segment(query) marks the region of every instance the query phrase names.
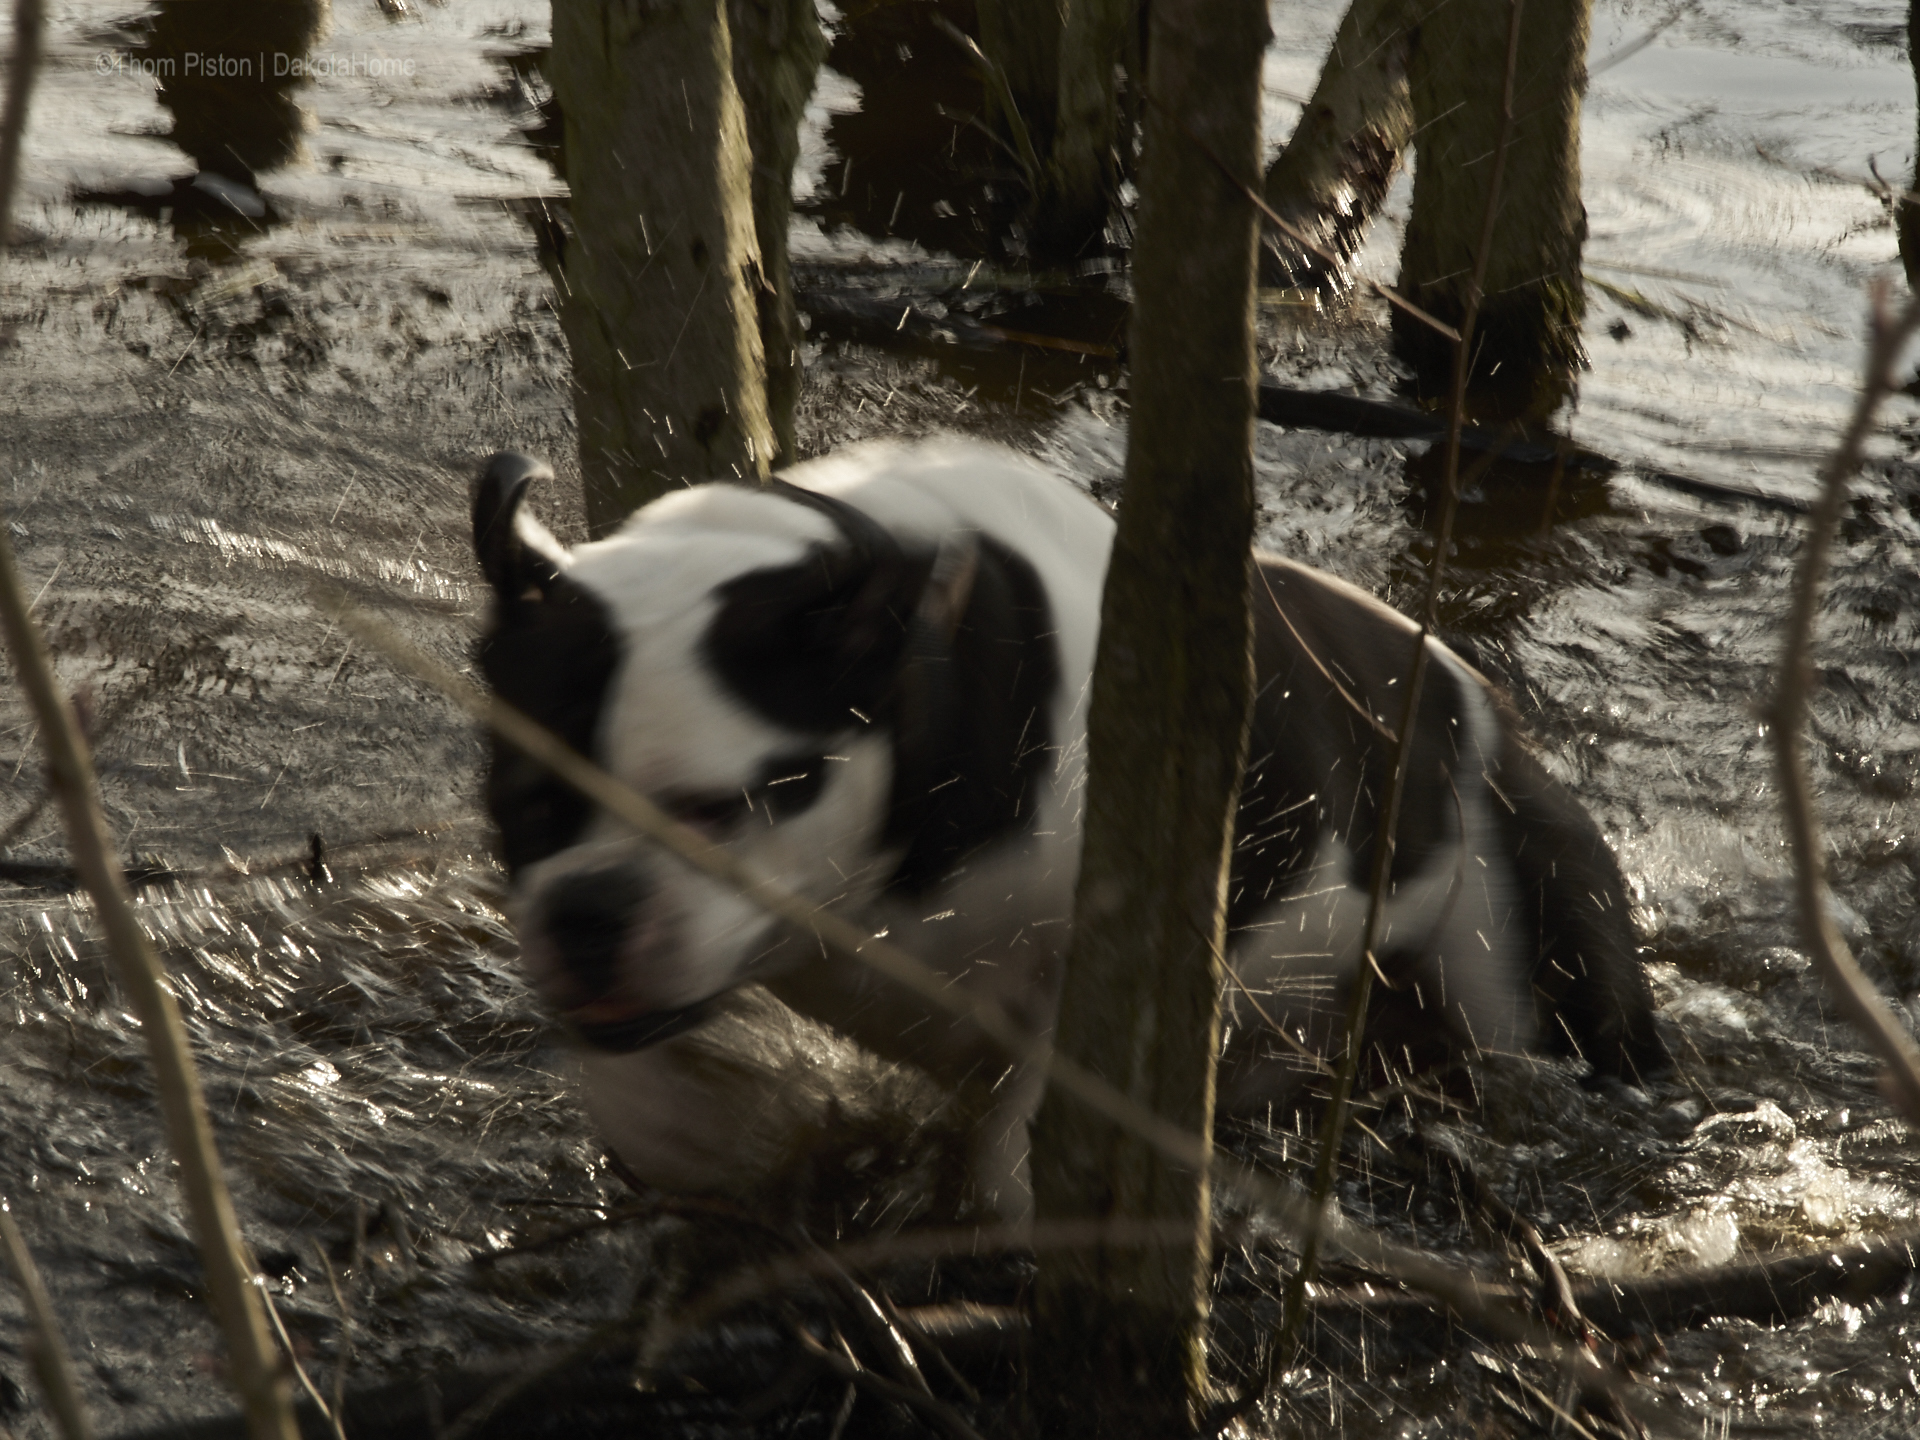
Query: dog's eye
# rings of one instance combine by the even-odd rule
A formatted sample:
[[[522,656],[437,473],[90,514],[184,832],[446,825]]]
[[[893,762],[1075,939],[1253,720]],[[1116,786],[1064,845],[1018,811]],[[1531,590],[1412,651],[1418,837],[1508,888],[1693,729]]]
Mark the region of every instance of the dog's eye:
[[[821,795],[825,779],[825,756],[778,757],[765,763],[752,786],[729,792],[714,791],[671,794],[661,801],[662,807],[681,822],[714,835],[731,832],[750,816],[757,816],[762,824],[771,824],[799,814],[810,808]]]
[[[785,819],[805,811],[817,800],[823,787],[825,767],[823,757],[809,757],[795,762],[777,762],[769,768],[781,771],[757,787],[756,797],[763,800],[770,818],[774,820]]]
[[[747,795],[741,791],[685,794],[668,798],[661,807],[682,823],[709,833],[724,833],[735,828],[747,817],[752,807]]]

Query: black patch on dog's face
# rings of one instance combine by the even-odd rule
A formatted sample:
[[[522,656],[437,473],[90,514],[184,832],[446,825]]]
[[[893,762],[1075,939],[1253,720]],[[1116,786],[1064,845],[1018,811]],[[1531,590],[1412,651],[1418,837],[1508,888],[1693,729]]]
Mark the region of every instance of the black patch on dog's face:
[[[561,582],[537,605],[503,618],[480,644],[477,662],[496,695],[557,735],[578,753],[593,758],[602,707],[622,650],[603,604],[581,587]],[[521,751],[495,736],[492,741],[485,791],[488,810],[502,837],[502,857],[511,874],[578,841],[591,816],[591,803]]]
[[[531,482],[551,477],[545,467],[522,456],[503,454],[490,458],[473,491],[474,548],[496,596],[491,627],[477,648],[478,667],[495,693],[586,756],[593,757],[600,714],[622,651],[610,615],[600,600],[562,574],[559,557],[529,542],[519,529],[518,512]],[[511,873],[568,847],[580,837],[591,815],[591,804],[536,762],[495,736],[491,748],[485,791],[488,810],[502,836],[502,857]]]
[[[794,564],[750,571],[718,587],[720,607],[704,641],[705,660],[728,688],[764,719],[792,732],[827,735],[862,725],[883,710],[902,659],[914,608],[931,566],[931,556],[909,557],[896,547],[876,555],[864,548],[822,545]]]
[[[1048,708],[1058,686],[1059,665],[1050,609],[1039,576],[1023,557],[982,537],[967,605],[952,635],[933,634],[917,612],[933,566],[933,555],[906,551],[863,515],[849,525],[834,504],[847,543],[816,547],[798,563],[749,572],[719,587],[720,609],[704,642],[705,657],[716,674],[756,713],[787,730],[826,737],[878,723],[892,729],[894,777],[881,843],[906,850],[888,888],[904,894],[922,893],[950,875],[967,854],[1030,823],[1052,743]]]
[[[763,762],[758,775],[749,784],[726,790],[671,790],[659,798],[662,808],[677,819],[718,839],[725,839],[757,816],[767,825],[791,818],[811,808],[825,789],[827,759],[822,753],[775,757]]]

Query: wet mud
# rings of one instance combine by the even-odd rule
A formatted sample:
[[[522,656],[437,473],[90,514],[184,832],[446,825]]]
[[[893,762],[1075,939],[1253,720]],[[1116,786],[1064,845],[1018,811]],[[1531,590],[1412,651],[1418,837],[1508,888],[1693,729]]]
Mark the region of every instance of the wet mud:
[[[566,1049],[521,983],[476,793],[481,745],[450,704],[349,643],[312,599],[315,582],[335,585],[462,669],[482,605],[465,540],[466,481],[478,456],[506,445],[551,457],[561,474],[544,507],[562,535],[580,536],[566,357],[541,253],[565,237],[540,7],[509,1],[284,9],[285,35],[245,39],[263,81],[280,53],[315,61],[302,83],[212,99],[153,83],[156,63],[244,48],[191,30],[220,6],[76,4],[61,11],[29,143],[19,245],[0,272],[0,498],[42,622],[96,741],[110,823],[130,859],[157,872],[141,910],[179,988],[247,1230],[298,1355],[326,1394],[343,1365],[356,1392],[582,1343],[647,1299],[697,1289],[689,1270],[762,1254],[739,1215],[645,1213],[606,1162],[572,1095]],[[1890,217],[1855,172],[1907,173],[1914,97],[1895,6],[1704,4],[1610,70],[1597,62],[1664,18],[1629,0],[1600,5],[1586,144],[1593,369],[1562,431],[1619,470],[1470,462],[1443,628],[1514,699],[1549,766],[1587,801],[1623,859],[1679,1073],[1659,1088],[1593,1091],[1565,1065],[1494,1059],[1367,1124],[1403,1158],[1357,1141],[1341,1194],[1353,1214],[1525,1282],[1510,1255],[1402,1145],[1416,1129],[1468,1158],[1577,1278],[1632,1277],[1855,1243],[1920,1223],[1920,1150],[1876,1095],[1873,1064],[1831,1017],[1796,939],[1768,745],[1752,707],[1768,688],[1805,496],[1849,400],[1868,278],[1899,271]],[[1073,275],[1028,273],[1012,247],[986,142],[957,183],[908,133],[970,145],[978,77],[849,7],[805,135],[793,253],[811,324],[800,435],[809,454],[862,436],[962,429],[1019,445],[1111,500],[1125,453],[1124,279],[1106,258]],[[63,847],[20,698],[0,685],[0,1098],[0,1187],[47,1274],[100,1431],[127,1435],[222,1415],[229,1405],[135,1024],[119,999],[86,904],[60,888]],[[1839,545],[1820,636],[1813,748],[1842,928],[1902,1006],[1920,993],[1920,411],[1891,405]],[[1798,1317],[1690,1323],[1637,1352],[1650,1391],[1709,1434],[1908,1434],[1920,1410],[1904,1281],[1889,1296],[1830,1299]],[[1552,1424],[1526,1361],[1445,1327],[1330,1317],[1255,1434],[1539,1434]],[[1256,433],[1263,542],[1412,607],[1428,550],[1431,442],[1264,423]],[[1262,305],[1261,364],[1275,385],[1403,404],[1381,310],[1274,293]],[[885,1125],[810,1173],[817,1206],[783,1215],[822,1239],[940,1213],[938,1131]],[[647,1413],[688,1433],[830,1432],[844,1387],[791,1374],[790,1334],[761,1317],[730,1341],[761,1418],[704,1399]],[[1270,141],[1285,138],[1339,13],[1319,0],[1278,0],[1268,72]],[[1224,1217],[1221,1303],[1258,1315],[1277,1289],[1281,1248],[1253,1217]],[[0,1285],[0,1431],[49,1434],[30,1385],[17,1295]],[[1019,1268],[889,1270],[899,1301],[1018,1298]],[[1390,282],[1404,175],[1358,263]],[[1232,1143],[1288,1168],[1308,1152],[1292,1123]],[[915,1433],[901,1412],[862,1398],[848,1433]],[[384,1411],[432,1421],[418,1397]]]

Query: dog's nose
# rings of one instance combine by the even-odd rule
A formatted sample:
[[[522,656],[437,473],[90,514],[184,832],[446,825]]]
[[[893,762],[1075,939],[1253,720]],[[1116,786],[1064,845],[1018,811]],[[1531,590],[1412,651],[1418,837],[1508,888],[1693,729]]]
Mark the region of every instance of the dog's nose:
[[[589,1000],[610,992],[618,978],[618,960],[624,942],[651,889],[642,876],[627,868],[610,868],[576,872],[559,878],[547,891],[542,903],[542,927],[559,957],[567,975]]]

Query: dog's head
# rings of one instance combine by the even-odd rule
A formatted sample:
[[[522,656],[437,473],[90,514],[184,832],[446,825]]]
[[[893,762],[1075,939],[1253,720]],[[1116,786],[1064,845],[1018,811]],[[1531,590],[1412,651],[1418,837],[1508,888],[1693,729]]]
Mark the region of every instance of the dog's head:
[[[497,694],[671,813],[761,870],[822,901],[857,907],[887,889],[925,888],[953,860],[1031,810],[1052,670],[1030,664],[986,685],[1026,719],[1020,746],[983,744],[975,706],[955,705],[951,687],[977,679],[967,658],[988,630],[1015,626],[1046,645],[1045,607],[1030,569],[977,538],[907,545],[848,503],[787,485],[699,487],[660,499],[613,537],[568,551],[522,509],[530,486],[551,472],[523,455],[496,455],[486,465],[472,497],[475,550],[495,597],[492,624],[479,649],[480,668]],[[514,913],[531,976],[581,1037],[602,1048],[631,1049],[685,1029],[714,996],[804,955],[755,905],[657,851],[511,746],[495,741],[486,794],[512,881]]]

